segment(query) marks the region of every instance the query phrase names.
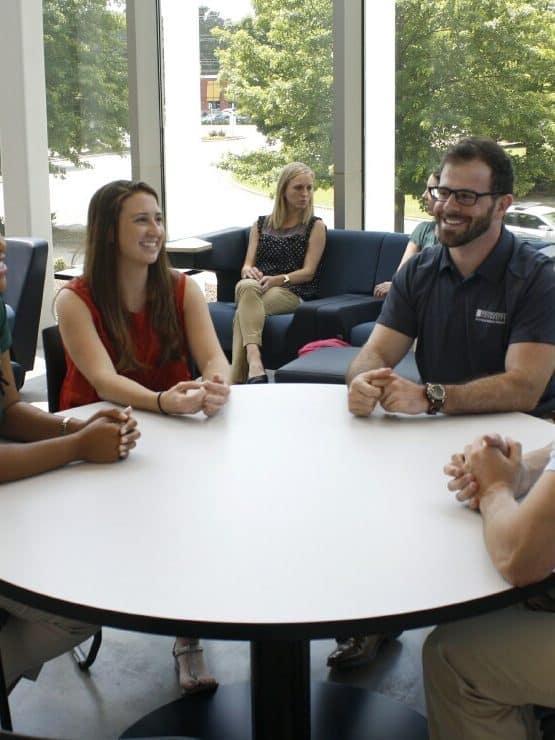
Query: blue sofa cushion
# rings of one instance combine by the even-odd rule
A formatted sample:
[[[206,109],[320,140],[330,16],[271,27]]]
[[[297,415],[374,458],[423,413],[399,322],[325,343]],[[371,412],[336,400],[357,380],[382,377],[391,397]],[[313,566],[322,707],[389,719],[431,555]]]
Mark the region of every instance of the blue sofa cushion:
[[[368,322],[360,324],[352,328],[350,339],[351,344],[358,347],[362,346],[367,340],[375,325],[375,322]]]

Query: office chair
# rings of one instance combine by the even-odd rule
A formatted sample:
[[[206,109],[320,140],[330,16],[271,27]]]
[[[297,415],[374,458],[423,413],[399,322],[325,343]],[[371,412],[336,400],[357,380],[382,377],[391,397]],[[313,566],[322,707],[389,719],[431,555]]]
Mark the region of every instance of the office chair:
[[[3,296],[7,306],[9,326],[12,336],[11,358],[17,389],[23,385],[26,371],[33,369],[38,334],[48,250],[47,242],[41,239],[8,237],[7,242],[6,262],[9,272],[8,284]]]

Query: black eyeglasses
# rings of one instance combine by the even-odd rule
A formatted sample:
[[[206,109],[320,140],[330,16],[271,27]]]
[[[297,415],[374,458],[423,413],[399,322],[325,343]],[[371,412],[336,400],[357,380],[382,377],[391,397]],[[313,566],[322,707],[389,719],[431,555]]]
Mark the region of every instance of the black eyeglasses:
[[[427,187],[432,198],[441,202],[447,201],[453,194],[457,203],[464,206],[471,206],[475,204],[479,197],[500,195],[500,192],[484,192],[480,193],[472,190],[464,189],[452,189],[441,186]]]

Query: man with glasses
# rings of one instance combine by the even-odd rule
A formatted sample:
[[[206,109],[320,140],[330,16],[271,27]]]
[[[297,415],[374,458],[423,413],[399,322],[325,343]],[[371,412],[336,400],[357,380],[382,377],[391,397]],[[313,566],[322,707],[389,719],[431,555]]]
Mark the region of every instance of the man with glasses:
[[[369,416],[378,402],[387,412],[443,414],[521,411],[542,415],[555,407],[555,275],[553,261],[519,240],[503,226],[503,216],[512,202],[513,178],[512,162],[503,148],[488,138],[467,137],[448,149],[441,164],[439,184],[429,190],[436,201],[433,209],[440,246],[428,248],[408,261],[393,277],[392,285],[372,334],[351,364],[347,374],[349,411],[358,416]],[[374,657],[384,635],[342,640],[327,662],[334,667],[347,667]],[[420,385],[400,376],[392,370],[409,351],[416,338],[415,358],[422,381]]]
[[[443,157],[439,186],[431,187],[439,244],[415,256],[396,274],[375,329],[348,370],[349,408],[356,415],[367,416],[378,402],[387,411],[413,414],[422,412],[447,414],[512,411],[539,412],[555,403],[555,275],[552,262],[503,228],[503,217],[512,200],[513,176],[511,161],[505,150],[489,138],[469,137],[452,146]],[[423,384],[414,383],[397,375],[392,369],[408,352],[415,338],[417,342],[415,357]]]

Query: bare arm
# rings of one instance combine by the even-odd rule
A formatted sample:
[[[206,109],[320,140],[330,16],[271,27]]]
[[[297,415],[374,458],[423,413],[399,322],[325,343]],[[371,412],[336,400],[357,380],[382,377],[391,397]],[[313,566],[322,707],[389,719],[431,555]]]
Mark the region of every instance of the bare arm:
[[[404,263],[408,261],[413,256],[421,251],[420,246],[413,241],[409,240],[396,271],[400,269]],[[385,281],[375,286],[374,291],[374,296],[380,298],[385,298],[391,287],[391,281]]]
[[[263,277],[263,273],[254,266],[259,240],[258,226],[256,222],[251,228],[249,236],[249,241],[243,266],[241,269],[241,277],[259,280]]]
[[[73,361],[81,373],[95,389],[100,398],[124,405],[155,412],[159,412],[157,393],[118,373],[96,330],[89,309],[79,296],[70,290],[63,290],[59,293],[56,303],[61,335],[65,346]],[[200,384],[193,381],[184,381],[163,392],[163,410],[168,413],[195,413],[201,409],[205,393]]]
[[[484,445],[481,439],[475,441],[468,453],[470,469],[480,483],[479,505],[483,520],[485,542],[493,562],[504,578],[515,585],[522,586],[538,581],[548,576],[555,567],[555,472],[543,472],[521,504],[515,500],[516,477],[515,472],[520,464],[520,445],[509,440],[508,456],[498,449]]]
[[[0,483],[28,477],[57,468],[75,460],[88,460],[92,462],[112,462],[120,458],[126,457],[139,435],[135,422],[127,413],[116,410],[108,410],[87,421],[71,420],[65,429],[61,418],[44,412],[20,400],[15,386],[8,353],[1,355],[2,372],[8,383],[5,389],[4,412],[0,426],[0,437],[9,440],[27,441],[27,444],[11,443],[0,444]]]
[[[446,401],[442,410],[448,414],[480,412],[527,411],[534,409],[555,370],[555,345],[539,343],[518,343],[510,345],[507,351],[505,363],[505,372],[459,385],[446,386]]]
[[[410,348],[413,339],[405,335],[377,323],[370,337],[348,369],[346,378],[349,386],[348,395],[348,406],[350,411],[357,416],[367,416],[372,413],[377,402],[381,401],[384,390],[384,384],[388,385],[390,377],[397,377],[391,370],[404,356]]]
[[[316,272],[324,251],[326,240],[326,232],[325,225],[319,220],[314,223],[309,239],[307,250],[302,268],[289,273],[289,279],[292,284],[301,284],[312,280]]]
[[[441,412],[449,414],[496,412],[511,411],[529,411],[535,408],[555,368],[555,346],[546,344],[532,343],[511,344],[506,355],[505,372],[461,384],[446,386],[446,400]],[[429,408],[423,385],[418,384],[392,373],[389,377],[380,379],[379,383],[383,389],[380,402],[384,409],[391,412],[424,413]]]
[[[392,368],[408,353],[414,339],[380,324],[376,324],[370,336],[350,365],[346,375],[346,380],[348,385],[358,374],[385,367]]]
[[[409,240],[406,247],[399,264],[397,270],[401,268],[410,258],[421,251],[421,247],[413,241]]]
[[[212,380],[216,375],[224,382],[229,385],[230,377],[230,367],[227,359],[220,345],[211,319],[206,301],[198,285],[192,280],[188,279],[185,294],[184,305],[185,325],[189,345],[196,363],[199,368],[204,380]]]

